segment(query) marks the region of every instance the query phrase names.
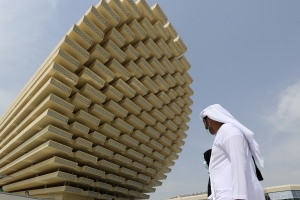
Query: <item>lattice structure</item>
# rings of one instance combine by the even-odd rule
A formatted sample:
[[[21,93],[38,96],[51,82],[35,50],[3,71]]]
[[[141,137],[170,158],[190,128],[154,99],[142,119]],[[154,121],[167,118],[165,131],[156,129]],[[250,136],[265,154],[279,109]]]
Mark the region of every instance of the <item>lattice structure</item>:
[[[178,158],[189,128],[186,124],[190,119],[193,91],[190,87],[192,79],[188,72],[191,66],[184,55],[187,48],[158,4],[150,7],[145,0],[108,0],[91,7],[77,24],[71,28],[23,89],[2,117],[0,121],[0,174],[11,175],[0,180],[4,191],[22,194],[27,190],[31,196],[53,198],[57,200],[64,199],[84,200],[101,199],[129,200],[134,199],[149,199],[148,193],[155,192],[155,187],[163,185],[161,181],[165,179]]]

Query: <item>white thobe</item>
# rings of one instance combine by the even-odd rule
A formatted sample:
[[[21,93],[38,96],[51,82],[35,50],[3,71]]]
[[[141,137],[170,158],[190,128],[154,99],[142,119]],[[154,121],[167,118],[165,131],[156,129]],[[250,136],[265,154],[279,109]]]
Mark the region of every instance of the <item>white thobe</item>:
[[[247,140],[242,132],[235,125],[228,123],[222,125],[216,134],[212,149],[212,153],[209,168],[211,183],[211,188],[212,194],[208,199],[219,200],[231,200],[235,199],[252,200],[265,200],[263,188],[256,176],[255,168],[253,164],[251,152],[250,152]]]

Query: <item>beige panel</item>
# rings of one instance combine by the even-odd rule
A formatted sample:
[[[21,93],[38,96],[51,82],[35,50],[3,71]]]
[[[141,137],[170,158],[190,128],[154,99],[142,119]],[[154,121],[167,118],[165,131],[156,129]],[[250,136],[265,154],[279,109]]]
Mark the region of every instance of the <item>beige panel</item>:
[[[114,128],[108,124],[104,123],[106,124],[104,124],[99,127],[99,131],[106,136],[110,138],[118,138],[121,132],[122,131],[117,130],[119,129]]]
[[[171,49],[169,47],[161,37],[160,39],[155,42],[156,44],[167,58],[171,58],[173,54],[172,53]]]
[[[106,97],[106,99],[107,101],[112,100],[116,102],[118,102],[123,98],[123,94],[114,88],[114,87],[110,85],[107,87],[102,91],[103,93]]]
[[[143,72],[132,60],[128,62],[124,67],[130,72],[131,76],[133,76],[137,78],[140,78],[143,74]]]
[[[165,14],[157,2],[155,5],[151,7],[152,10],[154,14],[154,18],[155,20],[159,20],[164,24],[166,24],[168,20],[168,18]]]
[[[171,62],[168,60],[166,56],[163,57],[159,60],[163,66],[166,70],[167,73],[172,74],[175,72],[175,69]]]
[[[160,98],[155,97],[157,96],[152,93],[150,93],[145,96],[144,97],[146,100],[152,104],[154,108],[158,108],[158,109],[162,107],[163,106],[163,102],[158,99]]]
[[[121,79],[118,80],[112,84],[116,89],[122,93],[124,97],[126,97],[130,99],[134,97],[136,92],[135,90],[130,87],[130,86]]]
[[[169,86],[160,75],[157,75],[153,77],[152,80],[156,83],[160,90],[165,91],[170,91],[169,88]]]
[[[108,26],[106,30],[110,30],[111,28],[115,26],[120,22],[120,18],[116,13],[116,12],[112,10],[105,0],[100,0],[100,1],[95,7],[99,13],[100,13],[109,21]]]
[[[174,27],[171,22],[169,22],[165,24],[164,27],[169,34],[171,38],[175,39],[176,38],[178,33],[177,32],[175,28]]]
[[[94,88],[99,89],[103,87],[105,83],[106,82],[95,73],[89,69],[88,68],[84,68],[79,74],[79,80],[77,84],[78,87],[80,88],[84,86],[87,83],[94,87]]]
[[[147,17],[151,22],[154,18],[154,14],[150,7],[146,1],[147,0],[137,0],[136,3],[137,6],[142,13],[142,15],[141,13],[142,17]]]
[[[85,32],[81,30],[81,28],[76,25],[72,25],[74,26],[68,31],[66,35],[67,35],[78,44],[82,47],[87,50],[92,44],[93,39],[85,33]]]
[[[135,129],[140,130],[144,128],[146,124],[134,115],[132,115],[134,114],[130,115],[124,119],[128,124],[132,125]]]
[[[91,8],[86,12],[85,16],[92,22],[102,31],[104,31],[107,27],[109,22],[108,21],[101,13],[99,13],[95,7],[96,6],[91,6]]]
[[[162,76],[166,73],[166,70],[163,66],[157,59],[157,58],[154,57],[149,60],[148,61],[148,62],[153,68],[156,72],[154,73],[159,75]]]
[[[165,41],[169,39],[170,35],[169,34],[165,29],[163,25],[160,21],[157,21],[157,22],[153,24],[154,28],[157,30],[159,38],[160,38]]]
[[[132,78],[128,81],[127,82],[128,85],[136,91],[136,94],[143,96],[147,94],[148,92],[147,86],[146,88],[137,78],[134,77]]]
[[[107,84],[113,80],[115,75],[115,74],[99,61],[97,59],[89,68],[104,80],[105,80],[106,85]]]
[[[130,72],[123,67],[116,59],[111,60],[107,65],[106,65],[109,69],[115,73],[115,78],[118,78],[123,80],[126,81],[130,78]]]
[[[120,18],[120,20],[119,24],[123,24],[128,18],[130,14],[128,10],[123,6],[120,0],[109,0],[107,1],[109,6],[117,13]]]
[[[113,120],[115,116],[115,115],[108,111],[102,107],[96,104],[95,104],[88,109],[89,113],[93,114],[95,116],[100,119],[101,119],[101,123],[108,123],[112,121],[113,121]]]
[[[122,100],[119,104],[128,111],[129,114],[133,114],[136,115],[140,113],[141,112],[141,108],[129,99],[127,98],[126,98]]]
[[[131,134],[130,132],[130,136],[142,143],[148,143],[150,141],[150,137],[146,135],[140,131],[138,130],[133,131]]]
[[[178,58],[178,59],[180,62],[184,67],[187,72],[190,68],[191,66],[191,65],[184,55]]]
[[[161,133],[163,133],[166,129],[166,127],[162,124],[159,122],[156,123],[156,124],[151,127],[153,128],[157,131]]]
[[[101,104],[106,100],[106,96],[92,86],[88,84],[84,85],[80,90],[80,93],[89,99],[93,103]]]
[[[126,63],[130,61],[136,61],[134,60],[138,59],[139,55],[138,51],[136,51],[136,49],[130,44],[128,45],[124,48],[122,50],[126,55],[126,60],[123,62]]]
[[[158,34],[154,27],[152,25],[146,17],[138,23],[140,23],[140,24],[146,32],[147,35],[146,38],[150,38],[154,40],[155,40]]]
[[[90,66],[95,60],[99,60],[101,63],[105,63],[109,60],[110,56],[110,54],[98,44],[94,46],[90,51],[90,55],[88,60],[85,64],[86,66]]]
[[[104,39],[103,38],[102,44],[106,43],[109,40],[113,41],[114,43],[115,44],[120,48],[124,45],[126,40],[125,39],[118,31],[118,30],[115,29],[117,28],[112,28],[107,34],[106,32]],[[112,2],[113,2],[118,0],[110,0],[109,3]]]
[[[173,40],[174,39],[168,39],[170,40],[166,41],[166,43],[171,50],[174,56],[178,56],[182,55],[182,54],[180,49],[177,45]]]
[[[132,30],[135,35],[135,37],[132,43],[133,44],[137,43],[138,41],[142,41],[146,36],[146,32],[137,21],[135,18],[129,25],[128,23],[129,28]]]
[[[187,50],[187,48],[185,44],[181,38],[181,36],[180,38],[179,36],[174,39],[175,44],[179,47],[182,53],[185,53]]]
[[[103,46],[103,47],[110,55],[111,60],[113,58],[115,58],[118,62],[122,63],[126,58],[126,55],[113,41],[109,39]]]
[[[143,97],[140,95],[138,95],[131,100],[140,107],[142,108],[142,110],[146,111],[150,111],[152,108],[152,104],[151,104]]]
[[[125,24],[118,30],[121,35],[125,38],[125,44],[123,45],[127,45],[129,44],[134,40],[135,36],[134,32],[129,28],[127,24]],[[131,17],[131,14],[130,15]]]
[[[134,19],[139,19],[142,13],[138,8],[135,3],[134,0],[121,0],[121,1],[123,5],[130,13],[129,18],[126,20],[129,22],[133,20]]]
[[[184,67],[178,59],[179,58],[175,57],[171,59],[170,60],[171,64],[172,63],[175,68],[177,72],[181,73],[185,70]]]
[[[139,41],[141,42],[138,42],[135,46],[134,44],[134,48],[137,49],[135,50],[139,52],[139,57],[143,57],[144,59],[148,59],[151,55],[151,53],[149,49],[142,43],[144,42]]]
[[[147,76],[143,77],[141,80],[140,78],[141,83],[145,85],[148,89],[149,91],[155,94],[156,93],[159,91],[159,87],[156,85],[154,81]]]
[[[153,56],[158,59],[162,57],[163,53],[151,38],[150,38],[144,42],[145,46],[148,48],[151,53],[151,57]]]

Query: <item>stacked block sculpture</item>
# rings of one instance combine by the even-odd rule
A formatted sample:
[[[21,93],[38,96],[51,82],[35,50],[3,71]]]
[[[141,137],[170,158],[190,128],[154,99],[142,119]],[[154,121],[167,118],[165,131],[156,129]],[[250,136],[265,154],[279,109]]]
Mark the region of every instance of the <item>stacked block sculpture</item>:
[[[188,73],[191,66],[185,56],[186,46],[158,4],[150,7],[145,0],[102,0],[96,6],[92,6],[80,20],[71,28],[23,89],[0,120],[0,174],[7,175],[0,180],[0,184],[5,192],[24,194],[27,190],[30,196],[60,200],[76,200],[113,199],[118,200],[149,199],[148,193],[153,193],[166,177],[182,149],[189,128],[186,124],[190,119],[193,91],[190,86],[192,79]]]

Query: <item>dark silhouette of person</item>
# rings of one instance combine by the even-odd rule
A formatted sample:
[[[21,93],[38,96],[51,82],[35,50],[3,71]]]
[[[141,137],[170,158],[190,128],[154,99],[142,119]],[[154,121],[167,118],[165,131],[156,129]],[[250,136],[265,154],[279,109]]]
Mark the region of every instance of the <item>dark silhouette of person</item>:
[[[207,169],[209,166],[211,155],[212,149],[210,149],[205,152],[204,153],[204,159],[207,165]],[[207,189],[208,194],[208,198],[211,194],[211,190],[210,177],[209,177]]]

